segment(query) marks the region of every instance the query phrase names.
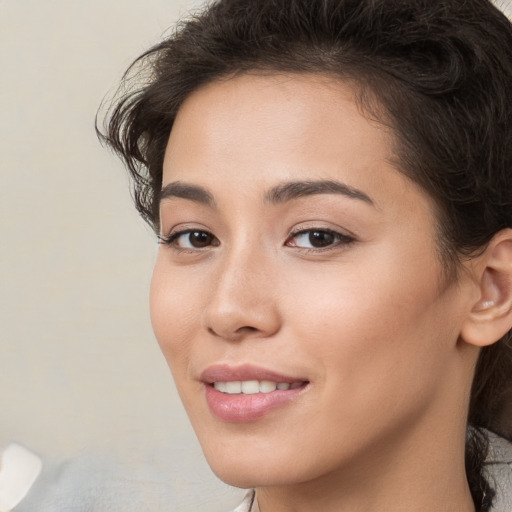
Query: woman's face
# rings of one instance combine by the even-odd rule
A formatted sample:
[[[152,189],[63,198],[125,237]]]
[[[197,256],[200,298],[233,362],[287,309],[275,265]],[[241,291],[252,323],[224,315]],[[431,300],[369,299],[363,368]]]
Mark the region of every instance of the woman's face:
[[[340,471],[357,461],[369,462],[405,439],[423,441],[451,415],[463,426],[469,382],[461,368],[460,325],[468,306],[463,283],[445,283],[437,249],[433,205],[425,193],[392,166],[392,137],[381,125],[369,121],[356,106],[350,86],[325,78],[302,75],[267,76],[245,75],[204,86],[185,101],[175,122],[165,155],[161,208],[162,244],[159,249],[151,289],[151,316],[156,336],[171,369],[184,404],[212,469],[225,481],[243,487],[304,482]]]

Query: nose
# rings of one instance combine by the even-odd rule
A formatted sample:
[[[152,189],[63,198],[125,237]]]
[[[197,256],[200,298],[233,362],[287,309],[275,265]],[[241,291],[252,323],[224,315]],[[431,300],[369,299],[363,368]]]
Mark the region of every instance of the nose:
[[[220,262],[216,268],[210,293],[203,315],[203,324],[210,334],[228,341],[240,341],[246,338],[266,338],[270,337],[279,331],[281,324],[277,295],[275,263],[270,256],[265,257],[247,247],[235,253],[227,255],[224,261]]]

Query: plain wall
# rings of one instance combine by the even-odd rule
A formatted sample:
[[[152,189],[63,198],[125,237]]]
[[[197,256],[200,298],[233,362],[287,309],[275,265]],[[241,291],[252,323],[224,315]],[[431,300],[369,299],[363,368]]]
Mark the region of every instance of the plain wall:
[[[132,204],[127,176],[119,161],[99,144],[94,129],[94,115],[104,96],[116,88],[123,71],[136,56],[160,39],[166,29],[195,3],[183,0],[1,0],[0,9],[0,446],[17,440],[48,460],[54,458],[73,459],[90,453],[109,454],[116,461],[160,466],[173,480],[176,473],[193,475],[194,483],[173,498],[176,503],[188,503],[188,509],[177,505],[176,510],[212,510],[191,505],[198,490],[225,491],[207,468],[172,383],[172,379],[152,333],[148,310],[148,287],[157,243],[153,233],[138,217]],[[235,500],[227,494],[224,509]],[[217,499],[218,510],[223,510],[221,498]]]

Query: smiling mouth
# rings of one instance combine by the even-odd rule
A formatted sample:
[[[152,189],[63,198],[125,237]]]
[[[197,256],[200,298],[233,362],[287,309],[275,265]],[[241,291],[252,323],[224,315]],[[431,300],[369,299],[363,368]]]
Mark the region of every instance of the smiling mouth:
[[[227,364],[215,364],[204,370],[199,377],[204,386],[206,402],[212,414],[222,421],[230,423],[242,423],[255,421],[278,409],[283,411],[287,408],[286,404],[290,404],[296,401],[310,386],[310,381],[298,375],[293,376],[250,364],[231,365]]]
[[[219,392],[232,395],[251,395],[261,393],[271,393],[275,391],[284,391],[297,389],[306,385],[307,381],[285,382],[277,382],[266,380],[247,380],[243,381],[217,381],[211,384]]]
[[[242,380],[238,381],[230,380],[216,380],[205,384],[205,397],[210,410],[216,417],[224,422],[233,423],[243,423],[256,421],[273,411],[292,403],[309,388],[309,381],[300,380],[288,382],[281,382],[266,380]]]

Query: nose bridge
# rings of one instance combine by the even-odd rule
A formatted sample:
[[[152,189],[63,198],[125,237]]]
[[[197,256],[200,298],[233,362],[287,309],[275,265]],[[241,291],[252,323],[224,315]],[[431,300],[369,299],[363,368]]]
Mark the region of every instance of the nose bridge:
[[[248,289],[264,280],[265,276],[271,273],[268,263],[268,257],[266,257],[261,247],[254,247],[261,244],[252,243],[248,240],[242,240],[238,245],[233,247],[226,256],[219,280],[221,288],[224,286],[228,289],[233,286],[234,291]]]
[[[279,327],[279,318],[275,290],[276,260],[263,249],[263,245],[255,243],[255,240],[248,240],[244,238],[230,248],[225,250],[219,260],[214,285],[205,312],[205,325],[210,332],[227,339],[238,339],[247,335],[269,336],[277,331]]]

